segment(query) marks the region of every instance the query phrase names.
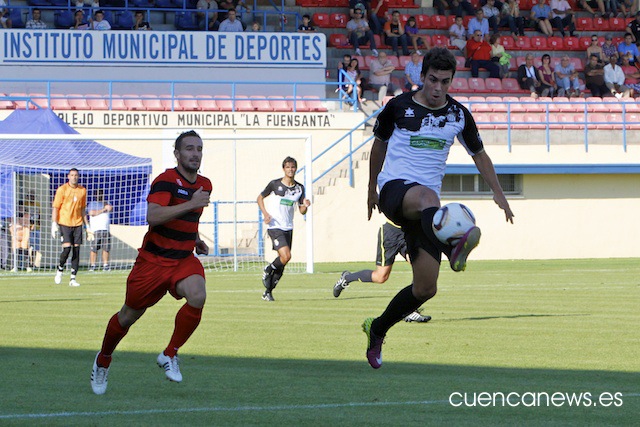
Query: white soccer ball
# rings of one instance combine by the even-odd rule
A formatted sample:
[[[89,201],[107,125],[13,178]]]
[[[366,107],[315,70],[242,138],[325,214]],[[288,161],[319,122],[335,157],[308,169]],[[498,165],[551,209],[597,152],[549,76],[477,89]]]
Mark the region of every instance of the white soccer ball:
[[[442,243],[455,246],[461,237],[471,228],[476,224],[475,218],[471,210],[465,205],[458,203],[450,203],[441,207],[434,215],[432,227],[436,236]]]

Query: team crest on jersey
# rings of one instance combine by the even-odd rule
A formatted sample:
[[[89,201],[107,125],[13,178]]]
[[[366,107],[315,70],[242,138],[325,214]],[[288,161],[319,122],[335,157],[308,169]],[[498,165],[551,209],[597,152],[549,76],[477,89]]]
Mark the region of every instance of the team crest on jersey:
[[[179,178],[176,178],[176,183],[180,186],[181,186],[182,188],[183,184]]]
[[[407,107],[409,108],[406,108],[404,117],[415,117],[415,112],[411,107]]]
[[[278,189],[279,192],[282,192],[283,190],[282,186],[279,186]]]

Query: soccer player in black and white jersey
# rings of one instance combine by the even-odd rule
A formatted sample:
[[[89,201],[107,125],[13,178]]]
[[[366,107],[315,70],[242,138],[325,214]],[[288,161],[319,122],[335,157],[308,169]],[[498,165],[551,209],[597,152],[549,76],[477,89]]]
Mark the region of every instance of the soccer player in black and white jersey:
[[[278,252],[278,257],[271,263],[264,268],[262,282],[266,289],[261,298],[266,301],[274,301],[272,293],[283,274],[286,264],[291,260],[291,250],[293,231],[293,224],[294,206],[298,205],[300,213],[304,215],[311,203],[305,196],[305,187],[294,179],[297,168],[297,161],[291,157],[286,157],[282,164],[285,177],[272,180],[258,196],[257,202],[264,218],[264,223],[268,225],[267,231],[273,243],[273,249]],[[272,196],[274,200],[268,211],[265,205],[264,198]]]
[[[400,291],[391,301],[385,311],[378,318],[367,318],[362,325],[368,339],[366,355],[370,365],[376,370],[382,363],[382,343],[388,330],[435,295],[442,253],[448,255],[451,268],[455,271],[464,271],[469,253],[480,241],[480,228],[473,226],[454,247],[443,244],[435,236],[432,228],[433,218],[440,205],[439,195],[450,148],[456,137],[472,157],[482,177],[492,190],[495,203],[504,211],[506,220],[512,223],[514,216],[496,175],[492,161],[485,151],[475,123],[469,111],[447,94],[456,70],[456,59],[447,48],[433,48],[424,56],[421,73],[424,88],[397,96],[388,103],[378,117],[374,129],[375,140],[371,150],[368,201],[369,220],[375,207],[404,230],[413,272],[413,283]]]

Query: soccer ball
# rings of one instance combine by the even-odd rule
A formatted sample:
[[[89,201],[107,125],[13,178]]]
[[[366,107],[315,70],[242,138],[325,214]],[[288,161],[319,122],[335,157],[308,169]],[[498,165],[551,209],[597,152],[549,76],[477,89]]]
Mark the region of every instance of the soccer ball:
[[[455,246],[461,237],[471,228],[476,224],[475,218],[471,210],[465,205],[458,203],[450,203],[441,207],[434,215],[432,227],[436,236],[442,243]]]

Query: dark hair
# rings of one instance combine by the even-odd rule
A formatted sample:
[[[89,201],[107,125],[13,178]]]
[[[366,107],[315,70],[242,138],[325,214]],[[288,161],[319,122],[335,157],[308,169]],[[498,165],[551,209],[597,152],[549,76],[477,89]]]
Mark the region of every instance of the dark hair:
[[[392,15],[396,14],[396,13],[400,15],[400,11],[398,10],[394,10],[392,13]]]
[[[40,12],[42,11],[38,8],[33,8],[32,10],[32,14],[36,11]]]
[[[545,57],[549,59],[550,60],[551,58],[549,54],[544,54],[541,59],[542,61],[546,58]]]
[[[282,165],[283,169],[287,163],[293,163],[296,168],[297,168],[297,161],[293,158],[289,156],[288,156],[283,160]]]
[[[591,53],[590,58],[593,57],[599,60],[599,58],[597,54],[592,54]]]
[[[432,69],[442,71],[453,71],[452,78],[455,74],[457,63],[455,57],[448,48],[442,47],[435,47],[426,52],[423,61],[421,74],[426,75],[429,69]]]
[[[79,170],[76,168],[71,168],[69,171],[69,173],[74,172],[74,171],[78,173],[79,175]]]
[[[192,130],[190,130],[179,135],[176,140],[174,146],[175,150],[180,150],[182,141],[184,139],[187,137],[194,137],[201,138],[199,134]]]
[[[305,14],[301,17],[304,18],[306,18],[310,20],[311,20],[311,18],[309,14]]]
[[[494,44],[500,36],[500,34],[495,33],[491,35],[489,41],[490,44]]]

